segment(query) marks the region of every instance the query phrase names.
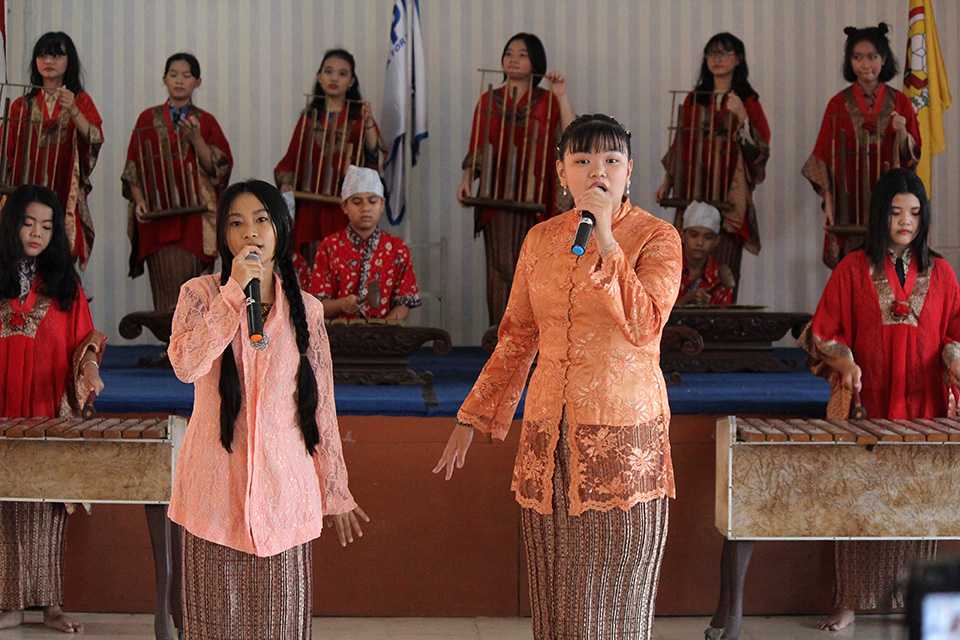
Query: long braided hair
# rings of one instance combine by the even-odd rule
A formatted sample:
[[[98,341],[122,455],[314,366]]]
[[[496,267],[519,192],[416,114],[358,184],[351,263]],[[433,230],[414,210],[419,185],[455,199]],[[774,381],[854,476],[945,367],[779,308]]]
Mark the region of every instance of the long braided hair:
[[[286,204],[279,190],[269,183],[259,180],[249,180],[231,185],[225,190],[219,201],[217,216],[217,242],[222,263],[221,286],[229,281],[234,257],[226,241],[227,221],[233,202],[240,194],[249,193],[261,202],[271,218],[276,236],[274,263],[281,277],[283,292],[290,308],[290,320],[294,328],[299,356],[296,398],[298,419],[307,453],[312,456],[319,442],[319,432],[316,420],[318,401],[316,376],[307,358],[310,341],[304,301],[291,257],[292,223]],[[235,356],[231,344],[223,352],[219,384],[221,400],[220,415],[220,441],[225,450],[231,453],[235,424],[241,406],[241,390]]]

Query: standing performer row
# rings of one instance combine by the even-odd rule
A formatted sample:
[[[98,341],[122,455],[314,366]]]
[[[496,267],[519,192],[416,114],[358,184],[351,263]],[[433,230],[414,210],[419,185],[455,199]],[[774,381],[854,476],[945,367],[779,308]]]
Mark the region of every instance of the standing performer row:
[[[552,174],[558,133],[574,118],[563,75],[548,71],[545,46],[534,34],[518,33],[505,44],[499,69],[481,70],[480,96],[474,112],[458,199],[474,208],[475,232],[483,234],[487,264],[487,302],[490,325],[496,325],[503,313],[521,241],[534,222],[554,216],[563,197]],[[129,200],[130,277],[149,271],[156,310],[171,311],[179,288],[189,278],[209,270],[215,258],[213,227],[215,199],[228,182],[233,164],[229,142],[214,116],[194,104],[193,93],[201,84],[199,61],[189,53],[177,53],[168,59],[162,76],[169,100],[141,113],[131,134],[122,179],[124,196]],[[721,228],[712,258],[729,269],[736,301],[743,250],[758,254],[762,245],[753,192],[765,177],[771,134],[757,91],[750,84],[745,45],[731,33],[720,33],[707,40],[694,90],[672,92],[668,150],[663,159],[665,174],[655,198],[664,206],[676,208],[675,226],[685,230],[684,213],[691,202],[704,201],[721,211]],[[814,151],[802,171],[823,199],[827,226],[823,261],[832,268],[849,249],[861,245],[870,189],[883,170],[917,164],[921,144],[916,117],[906,96],[886,84],[898,71],[884,24],[866,29],[848,28],[843,74],[852,84],[828,103]],[[89,258],[94,238],[93,220],[87,205],[92,171],[103,139],[101,120],[90,96],[83,91],[77,49],[67,34],[56,32],[43,35],[36,44],[31,67],[31,87],[5,109],[4,160],[0,172],[7,189],[26,183],[48,184],[65,205],[72,250],[82,269]],[[312,267],[319,241],[347,225],[339,206],[339,187],[349,164],[379,169],[385,153],[371,105],[363,100],[352,54],[341,48],[326,52],[284,155],[275,168],[275,183],[295,200],[294,248],[305,273]],[[697,260],[685,268],[685,282],[698,286],[704,266]],[[684,287],[685,303],[703,302],[712,296],[686,295],[699,287]]]

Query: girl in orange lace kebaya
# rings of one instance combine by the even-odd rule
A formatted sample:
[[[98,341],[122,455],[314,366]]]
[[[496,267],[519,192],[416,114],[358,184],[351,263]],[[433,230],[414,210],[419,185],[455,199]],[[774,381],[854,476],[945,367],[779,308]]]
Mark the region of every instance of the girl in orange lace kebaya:
[[[217,235],[223,273],[196,277],[183,284],[174,317],[168,354],[178,378],[195,386],[194,409],[179,457],[169,513],[171,520],[185,527],[183,607],[185,636],[194,640],[308,640],[310,636],[311,541],[320,535],[324,517],[334,521],[342,546],[362,535],[358,519],[367,519],[349,491],[334,403],[331,357],[320,302],[301,292],[291,258],[291,221],[280,191],[266,182],[253,180],[232,185],[221,195],[217,218]],[[245,306],[254,303],[243,291],[251,279],[259,279],[266,341],[250,342]]]
[[[434,472],[461,468],[475,430],[503,439],[511,424],[534,357],[540,354],[529,387],[512,487],[521,506],[524,544],[530,575],[534,638],[649,638],[659,569],[667,528],[667,498],[676,496],[668,440],[669,411],[665,384],[659,365],[659,340],[681,284],[682,245],[674,227],[628,202],[627,186],[632,169],[629,133],[613,119],[600,114],[580,116],[563,132],[556,169],[562,185],[571,193],[577,208],[534,226],[523,244],[506,312],[500,325],[498,345],[459,412],[458,423]],[[583,210],[593,212],[597,226],[583,256],[571,253],[571,244]]]

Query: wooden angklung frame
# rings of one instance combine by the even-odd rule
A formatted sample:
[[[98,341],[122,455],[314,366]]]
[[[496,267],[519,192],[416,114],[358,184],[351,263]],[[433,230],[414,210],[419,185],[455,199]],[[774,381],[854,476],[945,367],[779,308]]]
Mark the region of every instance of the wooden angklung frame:
[[[900,156],[904,141],[899,133],[893,143],[892,162],[881,161],[884,134],[862,130],[852,133],[842,127],[840,118],[834,114],[832,118],[832,136],[830,154],[830,176],[832,181],[834,224],[827,230],[838,235],[855,236],[865,235],[867,222],[869,218],[871,192],[879,177],[887,171],[900,167]]]
[[[362,166],[365,142],[365,131],[361,125],[359,139],[350,140],[352,124],[350,114],[355,109],[366,109],[363,102],[347,99],[341,112],[326,111],[322,113],[310,105],[319,96],[306,94],[307,105],[301,115],[299,126],[300,136],[297,142],[297,154],[294,170],[294,199],[320,202],[326,204],[341,204],[340,186],[349,164]],[[330,116],[335,113],[336,117],[332,121]]]
[[[668,129],[670,156],[670,172],[673,177],[670,194],[658,203],[664,207],[684,209],[693,201],[706,202],[721,211],[728,211],[734,206],[726,199],[734,169],[730,163],[736,142],[737,122],[732,112],[726,111],[720,116],[715,106],[716,98],[723,92],[679,90],[671,90],[670,123]],[[701,105],[699,101],[704,96],[709,96],[710,106]],[[689,103],[690,115],[685,114],[685,106]],[[684,96],[678,107],[678,96]]]
[[[196,155],[188,153],[190,143],[184,140],[180,128],[176,127],[171,137],[166,125],[135,129],[134,135],[137,152],[134,160],[147,210],[143,217],[149,220],[202,212],[207,210],[200,196],[200,169]]]
[[[27,103],[27,96],[33,90],[41,90],[38,86],[12,83],[0,83],[0,102],[3,108],[0,124],[2,131],[0,138],[0,149],[5,150],[0,155],[0,193],[7,194],[23,184],[35,184],[53,189],[57,183],[60,149],[59,141],[67,125],[68,116],[64,110],[54,125],[45,127],[41,120],[34,121],[30,116],[31,111]],[[16,98],[24,98],[24,108],[20,110],[19,117],[13,118],[12,107]],[[55,150],[51,152],[51,146],[56,146]]]
[[[502,83],[503,69],[480,69],[480,97],[478,105],[477,123],[471,134],[470,172],[477,183],[472,196],[463,199],[463,203],[470,206],[504,210],[545,212],[548,195],[544,189],[549,181],[547,172],[555,170],[547,163],[549,147],[557,143],[550,125],[554,117],[552,92],[547,92],[546,127],[541,127],[540,122],[529,116],[537,103],[532,99],[535,88],[534,78],[543,77],[538,74],[531,75],[526,94],[527,100],[521,105],[517,102],[522,99],[515,89],[507,97],[506,88]],[[504,87],[502,102],[497,115],[494,105],[494,92],[500,86]],[[499,133],[491,140],[492,124],[499,123]],[[490,96],[484,105],[484,94]]]

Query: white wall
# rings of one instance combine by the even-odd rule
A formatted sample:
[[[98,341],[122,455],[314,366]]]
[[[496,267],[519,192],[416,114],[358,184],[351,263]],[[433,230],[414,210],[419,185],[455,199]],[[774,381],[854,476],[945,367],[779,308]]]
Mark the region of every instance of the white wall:
[[[818,203],[799,170],[811,149],[827,98],[845,85],[840,74],[844,25],[887,21],[902,65],[907,19],[907,0],[593,0],[420,0],[429,73],[430,138],[425,144],[425,157],[412,176],[409,217],[397,233],[416,243],[448,241],[445,263],[437,255],[416,265],[423,288],[445,287],[445,301],[424,311],[418,320],[445,326],[459,344],[477,344],[486,323],[482,242],[472,238],[472,215],[454,200],[472,107],[478,92],[477,66],[495,66],[506,39],[516,31],[537,32],[547,47],[550,66],[568,74],[571,99],[577,112],[607,112],[617,117],[634,131],[634,201],[650,208],[661,173],[659,159],[665,147],[670,89],[686,89],[694,82],[704,41],[715,32],[730,30],[746,42],[751,78],[773,127],[772,157],[757,199],[764,250],[759,258],[745,257],[742,302],[764,304],[776,310],[810,310],[815,304],[828,272],[821,266]],[[126,277],[129,247],[119,179],[130,129],[139,111],[166,98],[161,79],[165,56],[183,48],[199,55],[205,81],[195,100],[220,119],[237,158],[233,178],[272,177],[272,168],[285,149],[295,117],[325,49],[342,45],[356,54],[362,91],[380,112],[391,0],[314,1],[300,0],[8,0],[8,58],[11,81],[23,80],[32,43],[45,30],[66,30],[75,38],[86,72],[86,83],[104,118],[106,141],[93,177],[92,207],[98,235],[84,282],[94,297],[95,323],[121,345],[116,329],[124,312],[151,308],[147,277],[132,281]],[[960,152],[960,106],[947,113],[948,151],[935,162],[936,242],[955,263],[960,256]],[[946,0],[936,5],[942,47],[959,100],[960,90],[960,2]]]

